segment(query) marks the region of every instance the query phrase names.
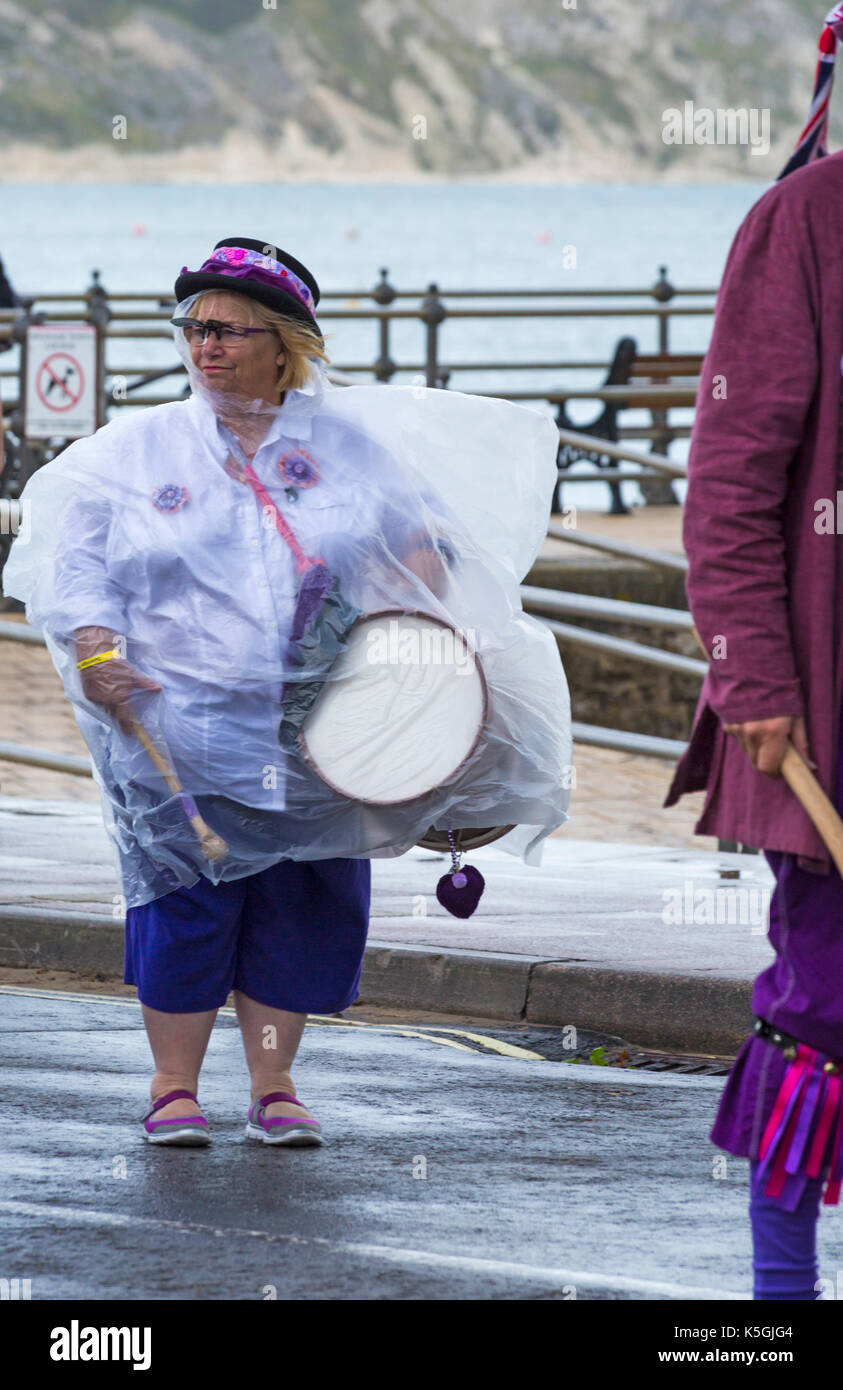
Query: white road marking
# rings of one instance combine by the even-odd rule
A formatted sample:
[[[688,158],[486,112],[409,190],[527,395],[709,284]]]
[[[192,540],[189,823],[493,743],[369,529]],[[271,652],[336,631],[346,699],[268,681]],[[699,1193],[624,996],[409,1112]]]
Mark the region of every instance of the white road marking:
[[[137,999],[129,997],[103,995],[92,992],[71,992],[48,988],[40,989],[32,987],[0,985],[0,993],[27,997],[48,998],[71,1002],[87,1002],[96,1001],[113,1005],[127,1005],[133,1007],[139,1007]]]
[[[187,1234],[211,1234],[218,1237],[249,1237],[273,1243],[317,1246],[338,1253],[398,1264],[491,1276],[496,1275],[540,1283],[564,1292],[567,1287],[577,1292],[638,1294],[643,1297],[685,1300],[725,1301],[748,1301],[751,1296],[747,1293],[608,1275],[586,1271],[410,1249],[395,1246],[335,1241],[325,1238],[238,1228],[222,1228],[207,1224],[143,1217],[47,1204],[0,1199],[0,1211],[30,1219],[61,1220],[73,1225],[128,1227],[175,1231]]]

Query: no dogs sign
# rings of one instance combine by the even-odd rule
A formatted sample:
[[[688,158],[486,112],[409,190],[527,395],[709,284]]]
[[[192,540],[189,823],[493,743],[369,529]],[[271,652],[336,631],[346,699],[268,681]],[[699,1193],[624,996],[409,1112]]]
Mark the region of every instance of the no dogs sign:
[[[76,438],[92,434],[96,428],[96,331],[93,325],[79,324],[32,325],[27,332],[27,356],[25,434],[28,438],[46,438],[57,436]]]

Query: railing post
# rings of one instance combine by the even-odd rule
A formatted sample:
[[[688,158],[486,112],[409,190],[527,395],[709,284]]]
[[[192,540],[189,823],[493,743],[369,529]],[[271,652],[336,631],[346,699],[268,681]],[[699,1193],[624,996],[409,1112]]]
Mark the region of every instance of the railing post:
[[[384,382],[388,382],[397,368],[390,355],[390,317],[386,313],[379,318],[379,356],[374,365],[375,379]],[[372,293],[372,297],[377,304],[385,308],[396,298],[396,292],[387,279],[388,272],[387,268],[381,268],[380,273],[381,279]]]
[[[45,450],[43,445],[30,444],[25,435],[26,423],[27,372],[28,354],[28,330],[31,325],[35,325],[45,322],[44,312],[33,312],[34,296],[20,296],[20,304],[23,312],[13,325],[12,338],[20,344],[18,399],[17,406],[10,416],[9,425],[12,434],[17,437],[18,443],[15,450],[14,471],[5,481],[4,494],[9,497],[19,497],[31,475],[45,462]]]
[[[430,387],[440,386],[440,374],[438,366],[438,338],[439,326],[447,316],[447,311],[439,296],[438,287],[434,282],[428,286],[428,292],[423,301],[420,316],[427,326],[426,339],[426,384]]]
[[[11,339],[20,346],[19,364],[18,399],[8,421],[10,436],[7,449],[5,437],[3,441],[3,467],[0,476],[0,496],[9,503],[19,498],[29,478],[45,460],[43,447],[39,449],[29,444],[24,437],[27,357],[27,329],[30,324],[43,321],[44,314],[32,314],[33,296],[19,296],[18,304],[22,312],[11,327]],[[0,574],[5,564],[14,536],[11,524],[11,509],[9,509],[9,529],[0,528]],[[25,605],[18,600],[8,598],[0,602],[3,612],[24,612]],[[0,411],[0,429],[4,427]]]
[[[670,482],[662,479],[641,479],[638,485],[647,505],[678,505],[678,499]],[[669,427],[667,408],[650,410],[654,430],[651,451],[667,455],[674,436]],[[651,291],[657,302],[666,304],[674,297],[676,290],[667,277],[667,266],[661,265],[659,269],[659,276]],[[660,314],[658,328],[659,352],[666,354],[669,350],[669,315]],[[654,379],[657,385],[660,379]]]
[[[99,281],[100,271],[95,269],[92,272],[92,282],[85,295],[87,306],[87,321],[94,325],[96,333],[96,424],[98,429],[106,422],[105,389],[105,329],[112,316],[108,303],[108,293]]]
[[[667,266],[659,266],[659,278],[652,287],[652,294],[658,303],[667,303],[673,298],[676,292],[675,288],[667,278]],[[663,353],[669,351],[669,317],[663,313],[658,316],[659,322],[659,352]]]

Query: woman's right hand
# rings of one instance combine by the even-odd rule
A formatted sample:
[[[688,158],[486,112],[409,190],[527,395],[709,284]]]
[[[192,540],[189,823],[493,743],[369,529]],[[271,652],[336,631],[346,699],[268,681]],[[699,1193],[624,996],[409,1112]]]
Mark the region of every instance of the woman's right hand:
[[[797,717],[783,717],[723,725],[725,732],[735,737],[744,749],[756,770],[772,777],[780,776],[782,763],[789,738],[810,769],[815,770],[816,766],[810,755],[804,716]]]
[[[161,691],[162,687],[136,669],[124,658],[113,658],[86,668],[79,672],[83,693],[88,700],[103,706],[115,717],[122,731],[127,734],[132,732],[130,698],[135,690]],[[90,626],[74,631],[77,662],[112,649],[119,644],[112,629],[98,626]]]

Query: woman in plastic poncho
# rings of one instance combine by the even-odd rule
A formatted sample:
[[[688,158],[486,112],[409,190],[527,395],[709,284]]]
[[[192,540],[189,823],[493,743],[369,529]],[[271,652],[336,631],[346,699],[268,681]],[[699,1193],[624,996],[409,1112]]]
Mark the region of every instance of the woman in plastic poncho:
[[[247,1136],[277,1145],[321,1144],[320,1124],[297,1098],[290,1071],[309,1013],[337,1013],[356,999],[370,913],[370,860],[363,858],[278,859],[273,813],[254,809],[257,803],[283,808],[286,772],[278,748],[278,667],[297,597],[296,544],[333,532],[335,566],[339,541],[354,549],[353,530],[374,532],[385,523],[365,510],[378,491],[364,456],[356,505],[319,475],[319,462],[308,447],[313,418],[307,409],[325,347],[313,313],[320,291],[310,272],[287,253],[236,237],[222,242],[200,271],[178,277],[176,318],[194,392],[189,403],[147,412],[148,430],[137,440],[143,416],[108,426],[100,435],[121,429],[141,446],[123,454],[126,506],[92,499],[56,566],[55,604],[47,631],[71,634],[84,700],[118,724],[108,732],[107,791],[112,803],[131,803],[134,844],[118,819],[125,879],[147,876],[156,897],[126,911],[126,982],[136,984],[156,1069],[143,1131],[152,1143],[208,1143],[208,1126],[196,1098],[199,1072],[218,1008],[232,991],[253,1085]],[[267,868],[218,883],[183,869],[184,806],[151,794],[151,767],[131,724],[140,707],[177,770],[188,768],[203,811],[229,844],[229,864],[259,862],[262,848]],[[408,538],[398,557],[435,595],[447,568],[441,551]],[[278,534],[279,509],[295,522],[295,531]],[[90,743],[103,733],[83,726]]]
[[[151,1143],[207,1143],[209,1128],[196,1100],[198,1076],[217,1011],[232,990],[251,1076],[250,1138],[280,1145],[321,1144],[320,1125],[298,1099],[290,1073],[308,1014],[337,1014],[357,998],[369,918],[371,857],[404,854],[432,827],[513,826],[499,845],[537,865],[541,841],[566,819],[571,745],[568,692],[553,634],[521,610],[519,585],[541,545],[556,477],[557,430],[549,417],[505,401],[401,386],[331,387],[315,309],[320,295],[312,274],[285,251],[235,237],[220,243],[203,266],[176,279],[175,339],[193,390],[189,399],[118,415],[94,435],[74,442],[27,483],[32,537],[14,544],[3,576],[6,593],[26,600],[28,620],[41,629],[91,754],[126,899],[125,980],[136,985],[156,1068],[143,1133]],[[341,795],[302,752],[303,721],[327,679],[347,690],[342,662],[358,615],[431,614],[442,630],[471,632],[485,682],[481,732],[455,774],[439,770],[430,784],[431,752],[472,734],[471,721],[444,719],[434,700],[432,728],[420,720],[414,672],[406,670],[412,711],[398,718],[387,681],[387,706],[360,697],[342,729],[342,752],[391,779],[405,777],[411,750],[430,790],[398,797]],[[456,686],[478,694],[475,677]]]

